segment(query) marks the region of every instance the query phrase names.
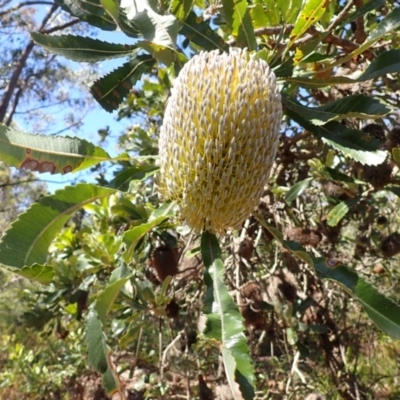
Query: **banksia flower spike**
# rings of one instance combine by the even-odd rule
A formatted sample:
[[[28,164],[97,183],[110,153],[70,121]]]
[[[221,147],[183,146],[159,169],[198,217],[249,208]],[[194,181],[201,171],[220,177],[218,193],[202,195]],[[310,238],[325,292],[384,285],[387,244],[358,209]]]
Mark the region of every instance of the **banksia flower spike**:
[[[160,155],[160,174],[158,179],[159,193],[162,198],[176,201],[179,206],[182,217],[191,228],[196,231],[207,230],[213,233],[224,233],[227,228],[237,229],[257,205],[267,182],[277,150],[282,111],[279,91],[276,84],[275,76],[265,61],[248,54],[245,50],[232,50],[228,53],[221,54],[217,51],[202,53],[194,57],[184,66],[176,80],[166,107],[159,143]]]

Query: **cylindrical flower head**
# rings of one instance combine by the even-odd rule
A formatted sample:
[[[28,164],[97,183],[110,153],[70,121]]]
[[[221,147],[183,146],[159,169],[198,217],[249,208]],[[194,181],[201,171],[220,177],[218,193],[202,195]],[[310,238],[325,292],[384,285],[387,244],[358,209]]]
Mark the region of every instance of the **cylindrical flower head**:
[[[180,208],[181,215],[188,225],[196,231],[207,230],[214,233],[222,233],[229,228],[237,229],[259,202],[270,173],[277,149],[282,112],[280,95],[276,83],[275,76],[265,61],[248,55],[245,50],[230,50],[232,52],[221,54],[217,51],[199,54],[186,63],[176,80],[166,107],[159,143],[160,159],[160,172],[158,180],[159,193],[162,198],[176,201]]]

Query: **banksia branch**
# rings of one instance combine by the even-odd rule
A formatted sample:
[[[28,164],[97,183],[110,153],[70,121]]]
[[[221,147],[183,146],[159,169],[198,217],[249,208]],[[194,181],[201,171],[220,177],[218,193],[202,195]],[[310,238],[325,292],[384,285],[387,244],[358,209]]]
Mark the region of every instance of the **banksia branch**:
[[[233,50],[228,54],[221,54],[217,51],[202,53],[192,58],[184,67],[176,80],[166,107],[163,125],[161,129],[159,145],[160,151],[160,172],[158,180],[159,193],[162,198],[176,201],[180,208],[181,216],[191,228],[197,231],[207,230],[213,233],[224,233],[227,228],[237,229],[257,205],[267,182],[277,150],[282,111],[280,96],[276,83],[275,76],[265,61],[247,54],[245,50]]]

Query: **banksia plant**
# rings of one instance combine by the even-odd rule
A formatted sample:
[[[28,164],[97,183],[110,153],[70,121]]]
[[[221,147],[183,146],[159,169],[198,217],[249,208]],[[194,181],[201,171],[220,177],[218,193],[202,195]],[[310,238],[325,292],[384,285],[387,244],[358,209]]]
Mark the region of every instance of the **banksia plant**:
[[[231,50],[230,53],[221,54],[217,51],[202,53],[194,57],[184,66],[176,80],[166,107],[159,143],[160,155],[160,173],[158,179],[158,188],[161,198],[176,201],[180,209],[181,216],[193,230],[199,232],[203,230],[223,234],[228,228],[237,229],[258,204],[269,176],[275,158],[279,137],[279,131],[282,113],[280,96],[276,83],[275,76],[265,61],[248,54],[245,50]]]

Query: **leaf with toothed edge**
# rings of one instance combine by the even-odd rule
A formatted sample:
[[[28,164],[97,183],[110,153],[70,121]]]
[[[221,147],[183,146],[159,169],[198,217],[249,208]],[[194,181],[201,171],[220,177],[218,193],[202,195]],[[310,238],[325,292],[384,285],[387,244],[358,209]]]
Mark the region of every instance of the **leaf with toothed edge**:
[[[15,269],[21,269],[26,266],[30,266],[36,263],[41,264],[45,263],[47,258],[49,246],[54,238],[71,216],[75,212],[84,206],[97,200],[102,198],[107,197],[116,192],[116,190],[102,187],[91,184],[82,184],[74,186],[70,186],[57,191],[52,195],[41,198],[35,203],[25,212],[21,214],[12,224],[2,237],[0,243],[0,259],[2,264]]]
[[[52,174],[63,174],[85,169],[104,161],[112,159],[105,150],[83,139],[58,136],[35,135],[17,131],[4,125],[0,124],[0,158],[9,165],[18,168],[22,168],[41,173],[48,172]]]
[[[149,55],[139,55],[137,56],[113,71],[96,81],[91,87],[91,91],[94,97],[106,111],[111,112],[119,107],[119,105],[127,95],[137,81],[141,78],[142,74],[150,70],[155,63],[155,59]]]
[[[63,56],[71,60],[86,62],[94,62],[116,58],[130,56],[137,47],[133,45],[111,43],[92,38],[72,35],[46,35],[35,32],[31,32],[31,36],[35,43],[49,51]]]

